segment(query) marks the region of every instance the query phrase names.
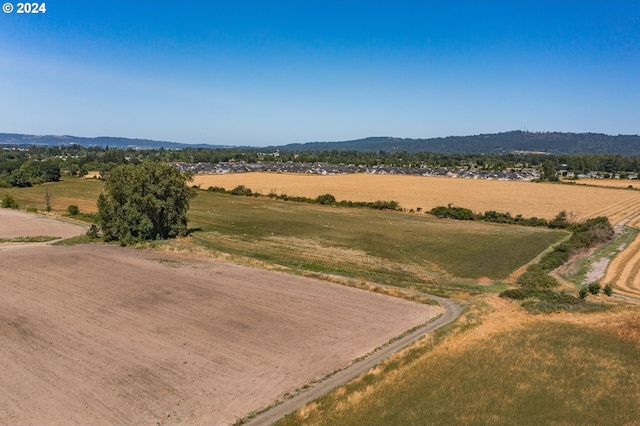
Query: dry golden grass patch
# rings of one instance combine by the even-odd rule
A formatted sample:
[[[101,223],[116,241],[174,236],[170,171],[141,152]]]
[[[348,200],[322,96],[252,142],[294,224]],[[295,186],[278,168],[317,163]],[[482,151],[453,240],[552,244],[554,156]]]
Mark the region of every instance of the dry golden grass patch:
[[[571,182],[580,185],[585,185],[605,187],[622,188],[628,188],[630,184],[635,188],[640,188],[640,180],[636,179],[593,179],[588,179],[572,180],[562,179],[566,182]]]
[[[636,238],[634,241],[611,261],[604,277],[601,281],[606,284],[610,283],[615,287],[617,292],[627,296],[638,298],[640,297],[640,238]],[[640,215],[628,221],[626,225],[640,229]]]
[[[230,189],[242,184],[252,190],[265,194],[274,193],[315,198],[319,195],[330,193],[340,200],[362,201],[397,200],[403,208],[428,210],[434,207],[451,203],[455,205],[469,208],[477,212],[492,210],[531,217],[553,218],[560,210],[572,212],[579,218],[594,217],[601,211],[606,211],[613,222],[620,216],[618,210],[625,206],[640,209],[640,193],[581,185],[567,185],[509,181],[462,179],[417,176],[356,174],[323,176],[306,174],[287,174],[264,172],[214,175],[204,174],[195,176],[194,183],[204,189],[214,185]]]
[[[611,414],[610,424],[635,424],[637,412],[634,402],[639,390],[635,377],[637,346],[620,344],[622,340],[638,345],[640,341],[640,310],[637,306],[610,301],[621,305],[610,310],[589,314],[569,314],[533,315],[524,311],[520,304],[493,296],[475,299],[453,329],[433,347],[434,337],[425,339],[390,359],[351,384],[322,399],[304,411],[304,418],[293,416],[281,424],[449,424],[551,424],[576,424],[571,419],[587,424],[600,424]],[[615,391],[623,389],[631,400],[619,399]]]

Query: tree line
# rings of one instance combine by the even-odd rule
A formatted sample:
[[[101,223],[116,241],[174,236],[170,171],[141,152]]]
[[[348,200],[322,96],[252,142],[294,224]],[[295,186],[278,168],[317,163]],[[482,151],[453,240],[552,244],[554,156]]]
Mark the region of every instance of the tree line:
[[[0,151],[0,186],[27,186],[59,179],[61,174],[81,177],[91,171],[106,173],[119,165],[130,164],[140,164],[144,161],[167,162],[214,163],[237,161],[244,161],[248,163],[269,162],[283,162],[345,164],[363,165],[368,167],[379,166],[418,168],[422,167],[439,168],[474,168],[486,170],[503,170],[523,168],[536,168],[541,170],[545,176],[550,177],[560,170],[577,174],[595,171],[612,176],[619,172],[623,178],[627,173],[640,173],[640,157],[626,157],[618,155],[550,155],[530,153],[513,153],[501,155],[457,154],[426,152],[371,152],[340,150],[314,151],[267,151],[263,148],[225,148],[215,149],[187,147],[181,150],[153,149],[140,150],[131,148],[123,149],[104,147],[86,147],[78,145],[70,145],[49,147],[32,145],[28,147],[20,146],[4,146]]]

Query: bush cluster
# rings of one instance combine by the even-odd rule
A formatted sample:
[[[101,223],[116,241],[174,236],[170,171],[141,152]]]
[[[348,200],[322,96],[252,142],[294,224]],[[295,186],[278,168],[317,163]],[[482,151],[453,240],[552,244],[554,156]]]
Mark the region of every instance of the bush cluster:
[[[504,291],[499,295],[501,298],[505,298],[522,301],[531,298],[535,298],[542,301],[563,304],[575,304],[582,303],[582,300],[570,294],[555,291],[546,289],[528,288],[517,288]]]
[[[527,226],[548,226],[546,219],[534,217],[530,218],[525,218],[521,215],[512,216],[509,212],[504,213],[493,211],[486,211],[484,214],[480,213],[474,213],[471,209],[460,207],[453,207],[451,204],[447,206],[441,206],[435,207],[428,212],[436,217],[445,218],[449,218],[459,220],[473,220],[497,223],[512,224]]]
[[[588,291],[585,287],[580,292],[578,297],[564,292],[560,292],[546,289],[526,288],[519,288],[504,291],[499,297],[520,301],[525,308],[531,311],[539,313],[547,313],[563,311],[591,311],[603,309],[601,305],[586,303],[585,298]]]
[[[523,287],[538,288],[547,288],[556,287],[558,284],[556,280],[548,275],[548,273],[565,263],[568,260],[572,253],[580,249],[588,248],[596,244],[608,241],[613,235],[614,231],[607,217],[598,217],[581,223],[565,225],[572,231],[571,237],[566,241],[555,246],[553,250],[542,257],[542,259],[537,264],[531,265],[526,270],[518,279],[517,283]],[[556,218],[558,220],[554,227],[559,227],[558,225],[566,219],[566,215],[562,211]]]

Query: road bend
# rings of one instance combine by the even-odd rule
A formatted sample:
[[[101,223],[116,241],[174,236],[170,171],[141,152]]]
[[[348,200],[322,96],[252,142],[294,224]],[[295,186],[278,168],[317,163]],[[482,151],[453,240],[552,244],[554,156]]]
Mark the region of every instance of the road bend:
[[[414,343],[430,333],[454,321],[463,311],[462,307],[449,299],[423,293],[411,291],[413,293],[425,296],[436,301],[443,307],[444,311],[440,317],[398,340],[361,360],[349,366],[317,384],[249,420],[245,425],[256,426],[271,425],[286,415],[299,409],[333,390],[370,370],[394,354]]]

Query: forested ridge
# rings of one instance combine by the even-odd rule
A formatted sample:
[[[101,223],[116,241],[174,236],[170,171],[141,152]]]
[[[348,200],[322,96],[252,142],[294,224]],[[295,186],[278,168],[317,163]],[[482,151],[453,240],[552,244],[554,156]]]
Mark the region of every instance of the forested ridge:
[[[628,156],[640,156],[640,135],[609,135],[598,133],[535,132],[521,131],[510,131],[501,133],[428,138],[371,137],[347,141],[298,143],[265,147],[255,149],[266,151],[274,150],[299,152],[340,150],[374,152],[382,151],[389,152],[404,152],[415,153],[420,152],[482,154],[489,155],[503,155],[516,151],[525,151],[542,152],[550,154],[608,154]],[[107,147],[149,149],[161,149],[203,148],[207,149],[226,148],[253,149],[245,147],[231,147],[223,141],[216,145],[206,144],[189,145],[181,143],[117,137],[104,137],[90,138],[73,136],[31,135],[7,133],[0,133],[0,144],[57,146],[64,145],[79,145],[87,147]]]

